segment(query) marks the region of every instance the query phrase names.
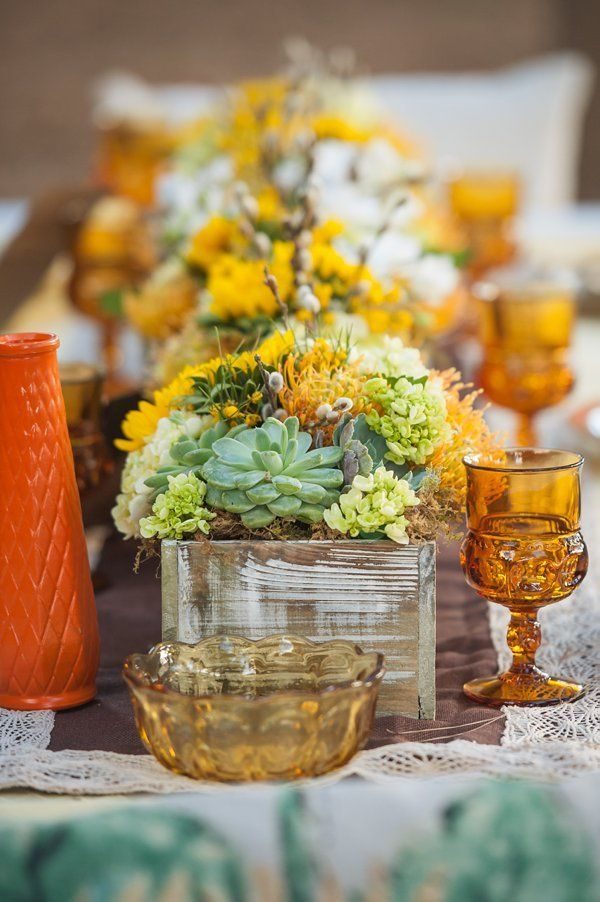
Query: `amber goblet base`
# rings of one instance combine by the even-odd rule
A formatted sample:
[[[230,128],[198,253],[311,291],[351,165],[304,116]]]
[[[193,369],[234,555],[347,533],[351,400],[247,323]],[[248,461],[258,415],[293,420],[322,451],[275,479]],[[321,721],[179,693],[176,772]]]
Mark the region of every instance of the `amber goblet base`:
[[[548,706],[565,702],[575,701],[585,695],[585,688],[582,684],[552,677],[535,667],[526,675],[514,673],[510,670],[493,677],[475,679],[464,684],[463,690],[467,697],[477,702],[499,707],[506,705],[529,706]]]

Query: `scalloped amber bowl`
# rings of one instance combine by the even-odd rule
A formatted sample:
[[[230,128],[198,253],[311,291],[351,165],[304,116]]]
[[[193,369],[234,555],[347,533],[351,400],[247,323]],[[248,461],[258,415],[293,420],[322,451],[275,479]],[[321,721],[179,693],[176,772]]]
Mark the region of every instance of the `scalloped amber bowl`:
[[[217,635],[191,645],[176,642],[158,644],[147,654],[133,654],[126,660],[123,673],[132,698],[136,721],[142,741],[160,763],[169,769],[197,779],[225,781],[289,780],[323,774],[344,764],[366,743],[374,716],[379,688],[384,673],[383,656],[342,640],[316,643],[299,636],[272,636],[256,641],[233,636]]]

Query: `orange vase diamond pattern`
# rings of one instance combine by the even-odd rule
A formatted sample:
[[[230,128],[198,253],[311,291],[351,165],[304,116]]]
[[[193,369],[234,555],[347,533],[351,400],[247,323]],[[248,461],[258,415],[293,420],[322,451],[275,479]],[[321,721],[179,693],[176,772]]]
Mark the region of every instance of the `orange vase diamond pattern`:
[[[94,697],[99,650],[98,628],[76,482],[56,359],[58,337],[48,334],[24,333],[0,336],[0,473],[3,481],[0,496],[0,706],[19,709],[64,708],[80,704]]]

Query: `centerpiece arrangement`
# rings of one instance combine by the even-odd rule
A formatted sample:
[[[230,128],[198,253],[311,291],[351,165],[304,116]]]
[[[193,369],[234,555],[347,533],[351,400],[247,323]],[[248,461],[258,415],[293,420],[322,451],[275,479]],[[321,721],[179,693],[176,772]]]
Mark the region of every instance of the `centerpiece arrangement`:
[[[119,446],[128,453],[114,515],[116,525],[125,535],[138,537],[146,544],[161,540],[163,564],[163,639],[190,641],[223,630],[255,638],[275,632],[300,632],[315,638],[337,635],[385,652],[389,671],[381,696],[384,708],[432,717],[433,695],[434,539],[452,526],[464,506],[465,478],[462,457],[469,451],[493,449],[494,443],[472,392],[464,393],[456,371],[434,372],[425,368],[418,351],[394,337],[361,345],[345,333],[335,338],[319,336],[315,317],[301,338],[290,329],[274,332],[251,350],[225,354],[186,369],[126,417]],[[288,317],[277,278],[267,271],[265,286]]]
[[[455,322],[464,299],[460,268],[464,255],[464,240],[433,195],[425,165],[415,145],[388,123],[374,97],[358,79],[350,78],[314,56],[297,62],[281,77],[240,84],[225,92],[209,114],[189,128],[157,184],[158,263],[147,279],[122,292],[121,306],[129,321],[152,343],[154,384],[168,382],[184,366],[218,354],[214,328],[218,326],[221,348],[229,352],[243,344],[248,347],[282,325],[280,307],[259,278],[266,264],[274,274],[297,330],[316,313],[322,330],[347,327],[350,320],[354,334],[392,334],[420,344],[424,338],[447,329]],[[307,268],[312,272],[311,296],[305,292]]]

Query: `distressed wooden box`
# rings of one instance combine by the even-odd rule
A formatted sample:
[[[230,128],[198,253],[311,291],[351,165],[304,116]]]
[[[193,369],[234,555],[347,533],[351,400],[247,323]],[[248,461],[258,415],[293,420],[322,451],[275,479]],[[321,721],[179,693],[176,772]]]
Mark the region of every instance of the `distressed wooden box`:
[[[387,672],[380,693],[378,712],[430,719],[435,717],[435,544],[399,546],[387,541],[228,541],[202,542],[162,541],[162,632],[164,641],[196,642],[202,637],[221,632],[255,638],[281,633],[303,634],[315,640],[343,638],[385,654]]]

